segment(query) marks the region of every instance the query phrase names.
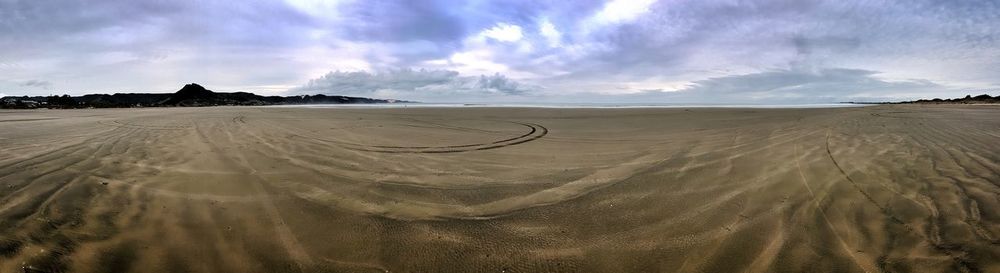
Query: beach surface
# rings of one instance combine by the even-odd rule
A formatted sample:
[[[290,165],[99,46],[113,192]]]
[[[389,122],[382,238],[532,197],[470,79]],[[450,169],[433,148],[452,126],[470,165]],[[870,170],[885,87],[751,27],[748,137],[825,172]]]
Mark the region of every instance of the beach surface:
[[[0,272],[1000,272],[1000,106],[950,106],[886,105],[854,108],[787,109],[657,108],[620,109],[486,108],[336,108],[238,107],[1,111],[0,116]]]

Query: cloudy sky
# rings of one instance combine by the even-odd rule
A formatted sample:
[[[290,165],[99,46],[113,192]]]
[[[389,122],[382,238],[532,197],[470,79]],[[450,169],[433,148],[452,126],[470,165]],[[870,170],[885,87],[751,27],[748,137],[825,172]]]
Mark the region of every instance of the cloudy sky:
[[[133,92],[172,92],[185,83],[196,82],[216,91],[242,91],[281,95],[326,93],[445,102],[565,101],[570,102],[708,102],[791,103],[963,96],[967,93],[1000,92],[1000,1],[981,0],[903,1],[812,1],[804,0],[740,1],[676,0],[472,1],[382,1],[254,0],[232,1],[192,0],[0,0],[0,95],[31,95]]]

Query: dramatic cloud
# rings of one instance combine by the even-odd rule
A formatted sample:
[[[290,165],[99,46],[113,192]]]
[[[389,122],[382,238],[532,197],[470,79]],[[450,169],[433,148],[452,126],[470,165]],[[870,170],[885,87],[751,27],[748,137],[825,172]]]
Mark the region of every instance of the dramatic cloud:
[[[422,99],[453,100],[457,98],[468,99],[477,99],[487,97],[498,97],[522,95],[538,88],[519,83],[499,74],[489,76],[483,75],[477,77],[471,76],[460,76],[459,72],[443,70],[427,70],[400,69],[381,71],[373,73],[364,71],[344,72],[331,72],[321,77],[311,80],[305,85],[291,90],[299,94],[341,94],[365,96],[384,96],[405,99]]]
[[[870,1],[766,0],[734,1],[664,0],[597,0],[563,1],[512,0],[454,1],[450,0],[322,1],[318,0],[178,1],[138,0],[0,0],[0,75],[0,92],[11,94],[48,94],[44,87],[21,85],[42,78],[71,93],[177,90],[179,83],[198,82],[221,91],[243,90],[269,94],[302,92],[322,79],[337,78],[340,85],[308,89],[421,97],[431,101],[468,99],[480,101],[511,98],[580,100],[683,99],[709,101],[723,95],[735,101],[774,99],[809,101],[864,97],[898,99],[934,94],[944,97],[965,95],[963,90],[997,88],[1000,79],[1000,1]],[[323,75],[337,71],[379,71],[375,72],[344,72],[335,76]],[[519,82],[512,90],[506,82]],[[480,75],[490,75],[480,84]]]

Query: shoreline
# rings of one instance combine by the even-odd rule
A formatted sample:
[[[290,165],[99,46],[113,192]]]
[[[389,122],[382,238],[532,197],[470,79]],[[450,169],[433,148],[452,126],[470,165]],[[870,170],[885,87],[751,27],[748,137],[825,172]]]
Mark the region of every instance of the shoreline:
[[[286,108],[542,108],[565,109],[658,109],[709,108],[732,109],[748,108],[761,109],[798,109],[821,108],[841,108],[870,106],[843,103],[815,104],[614,104],[584,104],[564,103],[546,104],[542,103],[536,104],[514,103],[487,104],[482,103],[394,103],[390,104],[315,104],[293,105],[270,105],[261,107]]]

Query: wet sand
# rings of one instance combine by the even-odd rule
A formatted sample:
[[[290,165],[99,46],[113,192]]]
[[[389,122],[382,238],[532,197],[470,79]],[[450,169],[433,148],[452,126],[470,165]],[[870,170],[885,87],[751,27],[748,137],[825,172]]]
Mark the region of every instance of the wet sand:
[[[241,107],[26,111],[0,111],[0,272],[881,272],[1000,272],[1000,106],[919,106],[915,105],[825,109],[604,109],[458,108],[340,109]]]

